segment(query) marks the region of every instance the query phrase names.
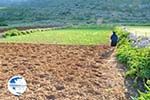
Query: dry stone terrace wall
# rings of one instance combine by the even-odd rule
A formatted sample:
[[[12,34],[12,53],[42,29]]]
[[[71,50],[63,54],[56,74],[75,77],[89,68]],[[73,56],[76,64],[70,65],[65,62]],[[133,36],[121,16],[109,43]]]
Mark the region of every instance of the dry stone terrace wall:
[[[130,33],[128,37],[130,41],[131,39],[132,43],[132,46],[135,47],[141,48],[148,47],[150,46],[150,37],[149,36],[139,35],[138,35],[134,33]]]

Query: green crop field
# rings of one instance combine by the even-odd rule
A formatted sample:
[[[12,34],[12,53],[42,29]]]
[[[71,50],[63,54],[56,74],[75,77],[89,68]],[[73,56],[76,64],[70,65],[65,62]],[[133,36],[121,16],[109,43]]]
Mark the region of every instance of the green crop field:
[[[93,45],[104,44],[108,44],[109,42],[109,37],[111,33],[111,29],[107,28],[95,28],[83,27],[81,28],[72,28],[60,29],[56,29],[47,31],[39,32],[35,32],[30,34],[17,36],[4,38],[0,39],[0,42],[6,42],[23,43],[41,43],[48,44],[46,43],[55,44],[64,44],[83,45]]]

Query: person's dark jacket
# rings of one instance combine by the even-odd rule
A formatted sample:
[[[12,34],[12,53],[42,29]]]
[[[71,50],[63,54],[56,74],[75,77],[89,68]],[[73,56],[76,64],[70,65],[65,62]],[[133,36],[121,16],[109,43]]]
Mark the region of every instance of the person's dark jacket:
[[[116,46],[118,41],[118,37],[114,31],[111,37],[111,46]]]
[[[111,37],[111,41],[114,42],[118,42],[118,37],[114,32]]]

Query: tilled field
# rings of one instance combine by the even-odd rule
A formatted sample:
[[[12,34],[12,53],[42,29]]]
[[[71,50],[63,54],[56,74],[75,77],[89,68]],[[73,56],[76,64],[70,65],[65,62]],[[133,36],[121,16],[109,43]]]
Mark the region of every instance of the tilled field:
[[[0,46],[0,100],[58,100],[126,100],[124,81],[123,72],[121,69],[117,68],[118,64],[116,64],[115,59],[110,59],[111,48],[107,46],[71,46],[57,45],[23,44],[13,44],[1,43]],[[26,79],[28,86],[27,91],[20,97],[15,97],[8,91],[7,87],[7,83],[10,77],[14,75],[22,75]]]

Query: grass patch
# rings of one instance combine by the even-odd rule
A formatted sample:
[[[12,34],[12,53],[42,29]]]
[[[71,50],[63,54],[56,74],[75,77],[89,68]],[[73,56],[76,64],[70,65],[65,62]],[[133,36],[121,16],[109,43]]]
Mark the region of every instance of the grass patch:
[[[31,34],[18,36],[13,37],[9,37],[1,39],[0,42],[5,42],[22,43],[33,43],[56,44],[61,44],[78,45],[93,45],[104,44],[108,44],[109,42],[109,37],[111,33],[111,29],[108,29],[100,27],[98,28],[99,27],[93,28],[95,27],[89,28],[90,27],[86,28],[85,27],[83,28],[74,28],[58,29],[52,30],[40,32],[36,32]]]

